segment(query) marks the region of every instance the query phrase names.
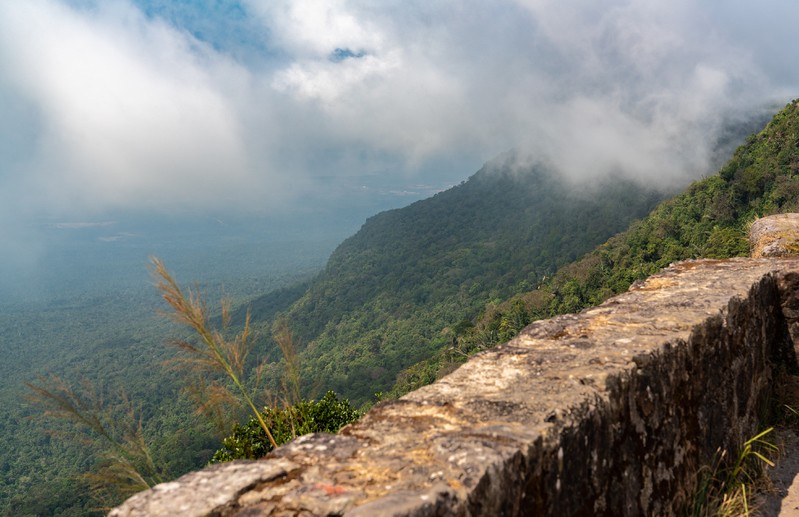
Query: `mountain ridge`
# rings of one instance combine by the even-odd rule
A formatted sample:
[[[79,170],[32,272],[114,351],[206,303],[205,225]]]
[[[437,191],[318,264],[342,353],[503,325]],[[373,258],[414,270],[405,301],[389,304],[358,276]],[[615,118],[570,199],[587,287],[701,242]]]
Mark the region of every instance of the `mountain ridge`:
[[[403,371],[391,395],[395,397],[433,381],[462,362],[469,355],[509,339],[530,322],[560,314],[573,313],[598,304],[674,262],[694,258],[724,258],[749,255],[747,228],[755,218],[782,212],[799,211],[799,101],[794,100],[777,113],[762,130],[749,136],[717,174],[694,182],[682,193],[659,204],[652,212],[623,232],[613,236],[578,260],[562,267],[533,291],[519,294],[485,311],[475,323],[453,338],[453,351],[445,350]]]
[[[336,248],[322,272],[303,295],[283,312],[303,348],[304,374],[320,384],[360,403],[367,402],[374,392],[389,390],[402,369],[435,353],[450,342],[449,329],[478,315],[486,304],[535,287],[543,277],[585,253],[648,212],[668,194],[622,178],[611,178],[578,188],[539,164],[525,168],[515,167],[512,154],[504,154],[455,187],[405,207],[384,212],[369,218],[359,231]],[[253,310],[254,321],[263,321],[267,315]],[[255,308],[263,304],[266,298],[253,302]]]

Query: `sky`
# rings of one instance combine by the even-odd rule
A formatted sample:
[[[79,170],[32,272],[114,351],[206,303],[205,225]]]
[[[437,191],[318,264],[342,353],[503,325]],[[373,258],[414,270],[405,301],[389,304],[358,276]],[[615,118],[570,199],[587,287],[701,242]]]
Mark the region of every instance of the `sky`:
[[[496,155],[515,148],[575,179],[619,172],[651,182],[679,181],[705,174],[713,142],[725,121],[764,107],[783,106],[799,92],[799,46],[794,43],[799,4],[787,1],[697,0],[380,0],[239,0],[0,0],[0,233],[9,251],[27,230],[20,223],[43,218],[70,222],[100,221],[117,212],[168,213],[182,211],[270,215],[322,203],[347,209],[351,192],[407,194],[410,199],[462,181]]]

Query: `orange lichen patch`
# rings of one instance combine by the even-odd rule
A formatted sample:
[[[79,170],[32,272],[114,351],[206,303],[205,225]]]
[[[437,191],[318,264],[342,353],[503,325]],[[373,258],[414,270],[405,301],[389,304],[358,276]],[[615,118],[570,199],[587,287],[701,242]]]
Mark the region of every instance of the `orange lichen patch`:
[[[455,479],[450,479],[446,481],[448,485],[455,490],[461,490],[465,488],[465,486],[459,480]]]
[[[323,491],[327,496],[334,495],[340,495],[348,492],[348,488],[340,485],[335,485],[323,483],[316,483],[314,486],[315,488]]]

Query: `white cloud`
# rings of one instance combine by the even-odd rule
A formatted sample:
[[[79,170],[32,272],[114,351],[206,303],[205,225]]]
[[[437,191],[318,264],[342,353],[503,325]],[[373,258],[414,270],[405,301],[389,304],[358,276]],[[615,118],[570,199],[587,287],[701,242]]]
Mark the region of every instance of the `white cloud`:
[[[343,100],[342,97],[359,93],[361,86],[372,84],[378,86],[390,78],[392,70],[397,70],[401,65],[401,58],[395,54],[382,58],[369,55],[358,58],[349,58],[340,63],[324,59],[312,61],[296,62],[275,75],[272,85],[277,91],[295,95],[301,99],[316,99],[321,101],[326,109],[336,109],[335,103]]]
[[[46,189],[48,198],[66,202],[129,206],[165,203],[179,190],[190,194],[208,189],[224,192],[226,183],[238,181],[247,170],[246,154],[234,99],[218,85],[221,76],[232,90],[246,80],[247,71],[199,48],[191,38],[157,21],[148,20],[125,4],[113,3],[97,12],[79,12],[53,2],[33,0],[4,4],[0,13],[2,64],[21,100],[35,107],[41,129],[37,137],[38,147],[22,169],[29,188]]]
[[[351,4],[343,0],[278,0],[267,2],[248,2],[249,7],[261,16],[270,29],[274,42],[298,59],[313,58],[326,59],[336,48],[367,52],[372,54],[381,52],[383,39],[380,29],[370,22],[368,18],[360,17],[365,13],[349,9]]]
[[[612,171],[653,178],[681,178],[702,173],[723,113],[782,96],[799,82],[798,74],[787,69],[796,59],[788,13],[773,19],[778,0],[770,0],[753,12],[744,3],[714,4],[675,0],[594,0],[414,1],[307,0],[247,1],[247,14],[263,25],[260,33],[248,24],[248,38],[263,38],[239,53],[229,51],[235,37],[219,45],[196,38],[180,24],[180,9],[161,20],[157,11],[169,3],[151,2],[155,14],[147,17],[129,1],[81,2],[82,9],[57,0],[0,3],[0,196],[7,205],[24,199],[31,212],[52,208],[103,210],[117,208],[224,205],[247,209],[300,202],[315,186],[315,177],[383,173],[433,177],[438,171],[429,164],[456,164],[464,178],[492,156],[518,146],[578,177]],[[258,48],[267,49],[262,60],[246,60]]]

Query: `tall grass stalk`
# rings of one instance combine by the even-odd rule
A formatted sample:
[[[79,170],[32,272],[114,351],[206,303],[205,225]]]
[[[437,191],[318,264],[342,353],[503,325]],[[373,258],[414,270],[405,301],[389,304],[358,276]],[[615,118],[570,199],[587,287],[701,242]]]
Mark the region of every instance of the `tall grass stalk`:
[[[778,446],[768,441],[766,437],[774,428],[768,428],[743,443],[733,464],[725,463],[726,451],[717,455],[712,466],[706,466],[699,472],[699,482],[693,503],[692,515],[696,517],[717,516],[749,516],[752,510],[750,506],[750,497],[764,477],[763,465],[774,466],[773,461],[768,457],[778,452]]]
[[[300,371],[300,362],[299,357],[292,332],[286,317],[280,317],[275,322],[272,328],[273,338],[281,351],[285,362],[283,388],[286,398],[285,405],[290,406],[296,404],[301,401],[300,380],[301,376]]]
[[[39,378],[39,384],[25,383],[31,391],[27,398],[30,402],[42,408],[41,416],[69,421],[76,425],[72,434],[84,443],[94,443],[103,450],[99,455],[101,466],[97,471],[84,474],[94,499],[108,507],[117,503],[121,499],[162,482],[167,478],[156,466],[144,437],[141,419],[137,417],[135,407],[124,394],[120,395],[120,400],[113,404],[105,400],[102,391],[86,380],[82,381],[80,393],[71,387],[64,379],[55,375]]]
[[[253,400],[250,390],[244,382],[245,364],[250,351],[250,315],[248,310],[243,331],[230,340],[226,339],[221,332],[211,327],[207,305],[196,289],[184,292],[159,258],[151,257],[152,273],[156,281],[156,286],[165,301],[173,311],[167,314],[173,320],[192,329],[202,344],[198,346],[186,340],[176,340],[172,344],[185,353],[174,361],[191,370],[224,373],[232,383],[238,396],[249,408],[265,432],[272,446],[276,448],[277,444],[270,430]],[[200,408],[203,412],[217,410],[219,404],[236,398],[226,386],[216,383],[204,392],[212,395]],[[222,302],[222,320],[223,328],[230,323],[230,304]]]

